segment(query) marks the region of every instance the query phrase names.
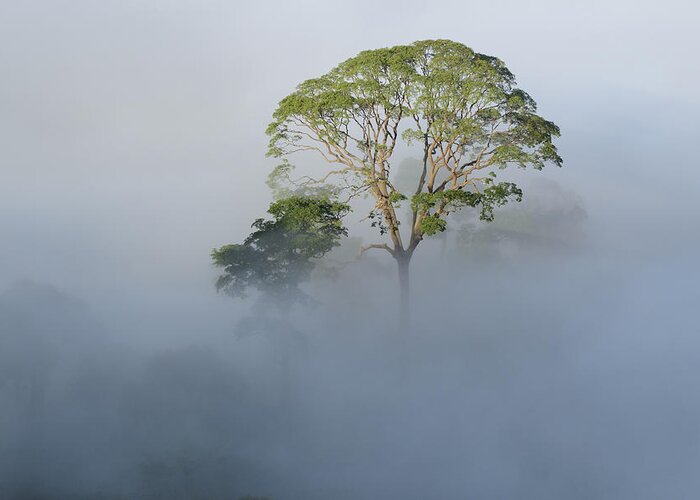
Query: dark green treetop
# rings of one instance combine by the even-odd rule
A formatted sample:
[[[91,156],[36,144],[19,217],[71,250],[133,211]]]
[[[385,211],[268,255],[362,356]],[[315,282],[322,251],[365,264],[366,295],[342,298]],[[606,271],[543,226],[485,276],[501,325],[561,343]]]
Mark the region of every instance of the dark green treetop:
[[[257,219],[252,226],[254,230],[243,243],[226,245],[212,251],[212,258],[215,265],[224,269],[217,281],[217,290],[236,296],[243,296],[248,288],[254,288],[268,295],[293,299],[303,296],[298,286],[308,279],[316,261],[338,245],[341,237],[348,234],[341,220],[349,211],[348,205],[323,198],[294,196],[271,203],[268,211],[273,219]]]

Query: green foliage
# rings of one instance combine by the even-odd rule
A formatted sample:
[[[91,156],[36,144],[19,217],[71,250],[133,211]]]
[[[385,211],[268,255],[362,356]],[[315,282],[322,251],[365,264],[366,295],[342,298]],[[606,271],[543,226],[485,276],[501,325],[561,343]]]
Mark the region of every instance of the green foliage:
[[[407,197],[405,195],[398,191],[394,191],[389,194],[389,199],[390,203],[394,204],[398,204],[402,201],[407,200]]]
[[[388,232],[388,228],[383,215],[381,211],[374,209],[368,213],[367,219],[370,221],[370,226],[379,230],[380,235],[384,235]]]
[[[269,294],[296,298],[302,295],[298,288],[299,284],[307,280],[317,261],[339,244],[340,238],[348,234],[341,220],[350,210],[348,205],[323,198],[294,196],[273,202],[268,209],[273,218],[269,220],[257,219],[252,226],[254,230],[242,244],[229,244],[213,250],[211,255],[215,266],[223,268],[224,272],[217,280],[217,290],[236,296],[242,296],[248,288],[255,288]]]
[[[421,222],[421,230],[423,234],[430,236],[434,235],[441,232],[445,231],[447,225],[446,221],[435,214],[431,214],[425,216]]]
[[[274,199],[278,199],[288,197],[289,193],[289,189],[288,187],[291,183],[290,174],[295,167],[285,158],[284,158],[281,163],[276,166],[270,173],[266,183],[272,191]]]
[[[311,198],[324,198],[329,199],[333,198],[337,195],[339,190],[336,186],[329,184],[316,185],[308,182],[296,182],[292,180],[290,176],[295,167],[285,158],[282,162],[271,171],[269,175],[266,183],[272,192],[273,199],[278,200],[286,198],[298,197]]]
[[[461,207],[479,207],[481,220],[493,220],[495,208],[523,195],[513,183],[494,183],[495,170],[510,166],[542,168],[548,163],[561,166],[562,160],[553,141],[561,133],[556,125],[538,115],[535,101],[516,85],[515,77],[500,59],[475,52],[462,44],[448,40],[424,40],[410,44],[365,51],[343,62],[323,76],[305,81],[280,102],[267,129],[270,139],[268,155],[286,160],[286,156],[302,151],[312,151],[341,166],[333,175],[354,174],[361,185],[353,184],[350,196],[367,191],[377,200],[377,207],[368,218],[381,234],[390,233],[396,243],[399,223],[394,210],[405,197],[402,185],[413,186],[409,192],[418,192],[411,200],[414,218],[421,222],[413,228],[412,241],[445,230],[447,216]],[[421,151],[422,160],[413,182],[400,178],[402,186],[395,187],[389,182],[392,155],[398,136]],[[284,176],[288,180],[289,164],[284,163],[274,173],[276,190]]]
[[[368,125],[373,119],[415,120],[417,127],[403,131],[404,139],[412,141],[422,140],[426,134],[439,142],[457,141],[475,153],[490,139],[493,146],[502,148],[498,156],[498,163],[539,164],[546,161],[562,164],[551,139],[559,135],[559,128],[535,114],[536,104],[526,92],[515,87],[514,76],[499,59],[475,52],[462,44],[446,40],[425,40],[408,45],[365,51],[342,63],[322,77],[308,80],[299,85],[295,91],[281,101],[267,130],[270,140],[269,155],[279,157],[288,154],[303,135],[293,132],[301,123],[320,139],[341,147],[347,147],[352,124]],[[369,136],[357,136],[359,148],[377,146]],[[498,123],[504,126],[491,137],[490,129]]]
[[[522,190],[513,183],[507,182],[502,182],[497,184],[489,183],[487,187],[479,192],[460,190],[445,190],[434,193],[420,193],[413,196],[411,201],[413,210],[426,214],[421,223],[421,232],[426,235],[433,235],[446,229],[447,225],[445,218],[448,214],[465,207],[480,207],[480,219],[484,221],[491,221],[494,217],[494,208],[505,204],[512,199],[522,201]]]

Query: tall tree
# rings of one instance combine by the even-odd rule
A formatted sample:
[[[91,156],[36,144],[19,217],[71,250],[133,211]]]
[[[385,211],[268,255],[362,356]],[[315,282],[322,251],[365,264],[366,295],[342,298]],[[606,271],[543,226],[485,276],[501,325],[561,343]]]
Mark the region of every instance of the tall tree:
[[[401,294],[401,318],[409,316],[409,264],[417,247],[425,237],[444,231],[450,214],[464,207],[479,208],[481,220],[493,220],[495,207],[522,197],[522,191],[512,182],[496,182],[496,171],[511,165],[541,169],[548,162],[561,166],[562,161],[552,140],[559,135],[559,127],[536,114],[536,102],[516,85],[514,76],[499,59],[478,53],[462,44],[447,40],[427,40],[405,45],[366,51],[340,64],[325,75],[302,82],[293,93],[281,100],[267,129],[270,139],[268,155],[283,160],[270,176],[273,183],[290,178],[293,166],[287,158],[299,152],[314,152],[333,166],[317,178],[304,177],[294,182],[299,187],[332,184],[337,192],[346,192],[349,200],[361,194],[370,194],[375,204],[368,218],[388,240],[367,246],[362,250],[379,249],[387,252],[397,261]],[[402,137],[421,157],[422,164],[410,190],[401,191],[392,182],[392,160]],[[410,203],[411,213],[402,230],[398,205],[402,202]]]

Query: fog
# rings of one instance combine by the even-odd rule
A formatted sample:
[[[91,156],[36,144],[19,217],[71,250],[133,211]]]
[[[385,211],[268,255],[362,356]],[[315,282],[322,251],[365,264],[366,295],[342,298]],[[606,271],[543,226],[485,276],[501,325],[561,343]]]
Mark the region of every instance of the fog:
[[[700,174],[695,150],[700,72],[696,63],[698,8],[690,2],[449,2],[253,2],[28,1],[0,3],[0,348],[0,499],[237,499],[249,495],[275,499],[692,499],[700,488],[700,403],[694,391],[700,372],[700,330],[697,325]],[[413,262],[412,329],[396,332],[397,287],[395,263],[380,253],[346,265],[335,279],[318,272],[304,290],[317,301],[311,306],[271,313],[257,295],[242,301],[216,294],[210,249],[243,239],[272,198],[264,180],[276,162],[265,158],[265,127],[277,102],[302,80],[319,75],[362,50],[427,38],[450,38],[502,59],[538,103],[541,114],[560,125],[563,168],[507,173],[523,187],[525,201],[498,209],[494,223],[480,224],[469,211],[457,218],[446,235],[420,245]],[[373,241],[353,224],[349,236]],[[351,238],[340,252],[351,253],[359,240]]]

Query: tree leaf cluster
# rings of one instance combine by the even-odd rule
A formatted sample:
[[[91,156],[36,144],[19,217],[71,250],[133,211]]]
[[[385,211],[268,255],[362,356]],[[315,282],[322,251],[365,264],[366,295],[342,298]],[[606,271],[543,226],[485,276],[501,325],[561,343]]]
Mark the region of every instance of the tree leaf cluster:
[[[464,207],[480,208],[480,219],[484,221],[492,221],[494,217],[494,208],[505,205],[511,199],[522,201],[522,191],[516,184],[509,182],[501,182],[492,184],[480,191],[467,191],[455,189],[449,189],[434,193],[419,193],[413,196],[411,202],[413,210],[425,214],[421,221],[421,229],[422,233],[429,236],[444,231],[447,226],[445,216]]]
[[[217,280],[217,290],[236,296],[244,296],[247,289],[254,288],[271,295],[284,296],[290,299],[302,296],[298,286],[308,279],[318,260],[340,244],[340,239],[348,234],[342,220],[350,210],[349,205],[324,198],[293,196],[273,202],[268,209],[271,219],[258,219],[252,224],[253,232],[240,244],[229,244],[213,250],[211,254],[215,266],[222,268],[223,272]]]

